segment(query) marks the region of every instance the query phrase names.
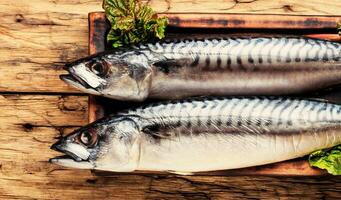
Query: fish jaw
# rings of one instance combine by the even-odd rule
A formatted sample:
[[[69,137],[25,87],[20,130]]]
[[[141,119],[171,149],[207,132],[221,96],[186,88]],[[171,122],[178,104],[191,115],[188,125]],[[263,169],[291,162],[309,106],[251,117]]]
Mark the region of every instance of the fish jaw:
[[[64,140],[62,139],[51,146],[51,149],[54,150],[64,153],[78,161],[85,160],[86,160],[89,158],[90,154],[86,149],[86,148],[78,144],[64,142]]]
[[[93,88],[96,88],[102,85],[107,83],[108,82],[104,79],[99,77],[93,73],[90,69],[86,67],[84,63],[83,63],[76,66],[71,67],[68,69],[69,73],[76,77],[77,77],[83,81],[80,82],[84,82],[88,85]]]
[[[95,95],[102,95],[99,92],[89,86],[90,87],[85,86],[82,84],[76,79],[71,75],[60,75],[60,79],[62,80],[68,84],[74,87],[83,92]]]
[[[62,139],[51,146],[51,150],[52,149],[66,154],[62,156],[58,156],[50,159],[49,162],[63,166],[68,167],[83,169],[93,169],[94,167],[93,163],[89,162],[89,158],[90,154],[83,146],[77,144],[71,143],[65,143],[63,139]]]
[[[113,99],[121,100],[126,101],[124,100],[140,102],[146,99],[148,95],[148,92],[142,92],[130,94],[128,91],[134,91],[134,89],[128,90],[121,90],[122,87],[117,87],[115,86],[111,93],[114,93],[112,94],[102,93],[92,88],[84,82],[84,84],[79,83],[82,82],[71,75],[60,75],[60,79],[67,83],[67,84],[72,86],[85,93],[94,95],[98,96],[102,96]],[[117,95],[115,95],[115,91],[117,91]]]
[[[73,66],[72,64],[65,64],[64,69],[70,74],[64,75],[60,75],[60,79],[67,83],[68,84],[84,92],[89,93],[95,95],[101,95],[101,93],[97,89],[108,82],[103,78],[99,77],[92,72],[90,70],[86,65],[85,63],[80,63],[78,64]]]
[[[91,163],[87,161],[82,161],[78,162],[72,159],[65,156],[61,156],[53,158],[52,158],[48,161],[51,163],[59,165],[65,167],[75,168],[82,169],[94,169],[95,166]]]

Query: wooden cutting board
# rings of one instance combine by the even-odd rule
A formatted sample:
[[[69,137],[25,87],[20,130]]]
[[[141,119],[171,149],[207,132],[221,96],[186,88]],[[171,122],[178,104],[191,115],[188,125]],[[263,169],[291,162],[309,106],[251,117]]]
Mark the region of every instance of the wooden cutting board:
[[[241,15],[233,14],[225,14],[175,13],[173,14],[170,13],[166,14],[160,14],[168,17],[170,22],[167,37],[172,38],[195,37],[205,37],[205,35],[225,35],[257,35],[292,34],[293,32],[297,35],[303,35],[311,37],[336,41],[340,41],[341,37],[336,34],[336,23],[341,20],[341,16],[295,16],[273,15],[257,15],[245,14]],[[327,175],[326,171],[310,167],[306,157],[262,166],[239,169],[209,172],[196,173],[202,175],[269,175],[302,176],[308,176]],[[89,54],[93,54],[104,51],[106,48],[105,38],[110,26],[103,12],[89,13]],[[89,95],[89,123],[110,113],[130,107],[136,107],[142,103],[122,102]],[[95,174],[103,176],[109,176],[114,172],[108,172],[94,171]],[[137,171],[136,173],[155,173],[153,172]],[[328,98],[334,99],[334,95],[329,95]]]

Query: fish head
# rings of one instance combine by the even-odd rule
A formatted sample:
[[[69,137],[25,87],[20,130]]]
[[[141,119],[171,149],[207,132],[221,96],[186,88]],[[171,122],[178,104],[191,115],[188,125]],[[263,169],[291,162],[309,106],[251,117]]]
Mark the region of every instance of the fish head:
[[[84,58],[83,58],[74,62],[66,64],[64,69],[68,71],[69,75],[61,75],[60,77],[64,82],[86,93],[103,96],[114,99],[121,100],[129,100],[142,101],[148,96],[151,80],[151,69],[149,66],[135,63],[136,64],[131,63],[125,59],[121,59],[119,56],[108,53],[101,53]]]
[[[140,152],[140,137],[139,130],[136,124],[137,124],[132,118],[126,117],[116,117],[112,118],[105,118],[90,124],[77,130],[66,136],[61,138],[51,146],[51,149],[64,153],[66,155],[54,157],[50,159],[50,162],[63,166],[68,167],[86,169],[94,169],[121,172],[128,172],[133,171],[137,168]]]

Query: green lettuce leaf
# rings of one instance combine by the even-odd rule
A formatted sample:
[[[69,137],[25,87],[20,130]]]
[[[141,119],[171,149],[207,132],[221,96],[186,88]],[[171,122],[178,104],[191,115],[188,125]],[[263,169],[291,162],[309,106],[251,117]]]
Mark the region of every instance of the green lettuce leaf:
[[[158,18],[156,13],[149,7],[136,0],[103,0],[103,8],[105,12],[107,18],[111,24],[111,28],[107,36],[107,42],[111,43],[113,48],[116,48],[121,46],[135,44],[146,41],[153,38],[163,39],[165,36],[165,29],[168,24],[168,20],[166,17]]]
[[[330,174],[337,175],[341,175],[341,145],[339,145],[327,150],[319,150],[314,152],[310,154],[308,161],[309,161],[310,166],[317,167],[322,169],[326,169]]]
[[[341,22],[338,22],[337,25],[338,34],[341,36]]]

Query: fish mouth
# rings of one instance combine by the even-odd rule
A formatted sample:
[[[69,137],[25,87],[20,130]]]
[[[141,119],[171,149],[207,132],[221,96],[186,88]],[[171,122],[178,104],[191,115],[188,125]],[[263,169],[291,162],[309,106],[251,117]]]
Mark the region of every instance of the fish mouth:
[[[60,75],[60,79],[67,83],[71,84],[71,85],[79,87],[79,85],[84,88],[88,89],[92,87],[88,84],[82,79],[72,74],[66,74],[64,75]]]
[[[71,72],[70,74],[66,74],[60,75],[60,79],[67,83],[68,84],[78,89],[87,93],[93,94],[95,95],[99,95],[101,94],[89,85],[89,84],[79,77],[74,75]]]
[[[81,90],[87,89],[94,89],[84,80],[80,77],[74,74],[72,68],[73,64],[72,63],[68,63],[64,65],[63,69],[67,71],[70,74],[63,74],[59,76],[61,80],[62,80],[68,84]]]
[[[66,155],[60,156],[58,156],[52,159],[58,158],[59,160],[60,158],[67,159],[72,159],[77,162],[86,161],[88,161],[90,153],[88,153],[86,149],[83,147],[77,144],[72,144],[74,145],[68,144],[63,144],[65,143],[61,140],[59,141],[58,141],[51,146],[51,149],[65,154]]]
[[[76,161],[71,158],[67,155],[62,155],[64,156],[57,156],[48,160],[50,161],[48,162],[59,165],[66,167],[82,169],[94,169],[95,167],[95,165],[89,161]]]
[[[55,164],[60,165],[66,167],[76,168],[83,169],[92,169],[95,167],[93,163],[89,161],[89,155],[80,155],[66,149],[64,144],[60,141],[59,141],[54,144],[51,147],[52,150],[55,150],[59,152],[64,153],[64,155],[54,157],[49,159],[49,162]]]
[[[60,149],[59,145],[56,143],[51,146],[51,149],[65,154],[65,155],[60,156],[56,156],[56,157],[50,159],[50,161],[54,159],[72,159],[77,162],[80,162],[84,160],[76,155],[76,154],[61,148]]]
[[[64,154],[66,155],[56,156],[54,157],[49,159],[49,162],[53,163],[57,160],[61,160],[64,159],[62,160],[67,159],[72,160],[78,162],[82,162],[80,161],[75,160],[77,159],[73,159],[75,158],[71,156]]]

